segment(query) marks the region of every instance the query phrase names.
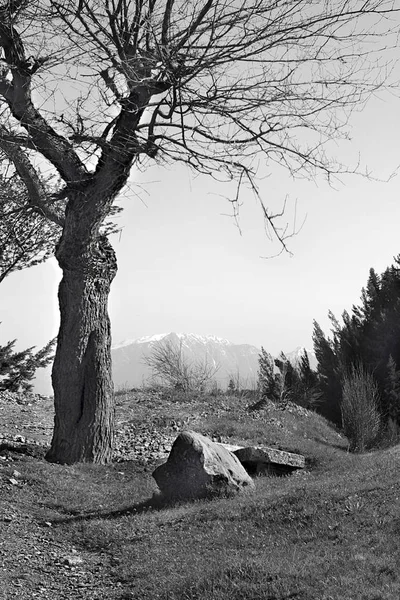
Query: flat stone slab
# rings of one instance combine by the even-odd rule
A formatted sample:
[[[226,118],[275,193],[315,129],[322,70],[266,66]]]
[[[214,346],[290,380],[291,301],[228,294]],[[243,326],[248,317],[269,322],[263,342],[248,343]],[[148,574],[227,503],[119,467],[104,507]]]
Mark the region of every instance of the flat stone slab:
[[[222,446],[226,449],[233,453],[238,450],[244,448],[243,446],[230,444],[227,443],[217,442],[220,446]]]
[[[303,469],[305,466],[305,458],[301,455],[280,450],[261,446],[255,447],[242,447],[232,451],[250,474],[260,474],[264,473],[277,475],[286,474],[298,469]]]

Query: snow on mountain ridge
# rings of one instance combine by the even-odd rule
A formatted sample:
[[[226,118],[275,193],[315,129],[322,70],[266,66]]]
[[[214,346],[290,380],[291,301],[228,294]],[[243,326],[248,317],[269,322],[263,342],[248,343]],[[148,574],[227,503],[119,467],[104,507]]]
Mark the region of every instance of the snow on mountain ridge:
[[[212,335],[200,335],[192,333],[180,333],[171,332],[167,333],[156,334],[149,336],[145,336],[135,339],[124,340],[112,346],[112,350],[135,344],[144,344],[162,341],[166,337],[175,335],[183,344],[187,341],[191,342],[195,341],[204,344],[211,342],[226,345],[234,345],[229,340]]]
[[[172,332],[168,334],[157,334],[140,338],[130,343],[127,341],[112,347],[113,378],[116,389],[121,386],[126,388],[145,384],[152,380],[152,373],[146,362],[146,358],[152,351],[158,342],[169,342],[175,346],[180,346],[183,355],[190,364],[204,363],[220,367],[213,378],[224,388],[228,385],[229,379],[240,375],[244,386],[251,387],[256,385],[259,349],[247,344],[235,344],[225,339],[219,338],[213,335],[199,335],[191,333],[176,333]]]
[[[313,351],[310,350],[303,346],[297,346],[296,349],[288,353],[285,353],[285,355],[291,363],[295,366],[299,364],[300,358],[304,355],[304,351],[308,355],[310,366],[312,370],[317,370],[318,362],[315,355]]]
[[[133,343],[138,343],[136,344],[145,343],[149,343],[156,342],[160,341],[170,334],[166,333],[163,333],[161,334],[155,334],[151,336],[144,336],[134,340],[130,342]]]

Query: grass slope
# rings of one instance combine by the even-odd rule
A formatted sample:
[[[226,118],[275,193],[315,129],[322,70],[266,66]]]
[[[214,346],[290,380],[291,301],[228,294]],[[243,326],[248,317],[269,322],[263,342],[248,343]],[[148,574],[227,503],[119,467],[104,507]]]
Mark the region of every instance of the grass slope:
[[[261,443],[303,453],[307,459],[307,470],[286,478],[259,477],[255,492],[231,498],[165,506],[160,503],[151,473],[155,465],[134,460],[105,466],[77,465],[70,467],[48,464],[39,458],[2,451],[0,465],[0,598],[44,599],[233,600],[398,600],[400,592],[400,448],[356,456],[347,453],[347,442],[319,416],[294,407],[281,411],[272,408],[252,413],[245,409],[243,400],[222,397],[176,403],[138,392],[118,397],[119,424],[142,422],[170,434],[181,424],[224,441]],[[39,417],[46,427],[46,417],[43,412]]]

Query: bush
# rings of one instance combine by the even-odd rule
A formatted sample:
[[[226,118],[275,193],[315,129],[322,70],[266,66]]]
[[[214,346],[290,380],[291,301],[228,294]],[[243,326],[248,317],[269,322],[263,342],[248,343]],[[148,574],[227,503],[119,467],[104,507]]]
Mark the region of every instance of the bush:
[[[204,392],[208,388],[214,384],[213,379],[220,366],[212,362],[208,362],[207,355],[204,359],[193,362],[185,355],[181,341],[179,345],[167,340],[163,341],[153,346],[149,355],[143,357],[143,363],[150,367],[155,382],[160,382],[165,386],[169,387],[179,392]]]
[[[377,440],[380,431],[381,423],[381,417],[378,409],[379,403],[379,393],[377,384],[373,376],[364,369],[362,365],[354,367],[343,379],[341,410],[343,428],[344,432],[350,443],[349,450],[355,452],[362,452],[372,447]]]

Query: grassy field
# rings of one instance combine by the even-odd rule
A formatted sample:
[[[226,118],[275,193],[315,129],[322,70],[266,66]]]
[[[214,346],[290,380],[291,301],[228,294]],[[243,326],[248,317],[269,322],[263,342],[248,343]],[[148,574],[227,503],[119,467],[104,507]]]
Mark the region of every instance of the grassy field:
[[[285,478],[258,477],[254,492],[235,497],[170,505],[161,503],[151,473],[155,464],[132,460],[104,466],[78,465],[70,467],[48,464],[38,457],[3,451],[0,463],[0,598],[42,599],[241,600],[398,600],[400,594],[400,447],[359,455],[348,454],[346,440],[321,417],[293,406],[282,412],[271,408],[253,414],[246,409],[244,400],[232,398],[210,398],[187,402],[168,402],[150,396],[126,393],[118,397],[119,420],[124,423],[138,419],[170,432],[177,422],[224,441],[261,443],[303,453],[308,461],[306,470]]]

